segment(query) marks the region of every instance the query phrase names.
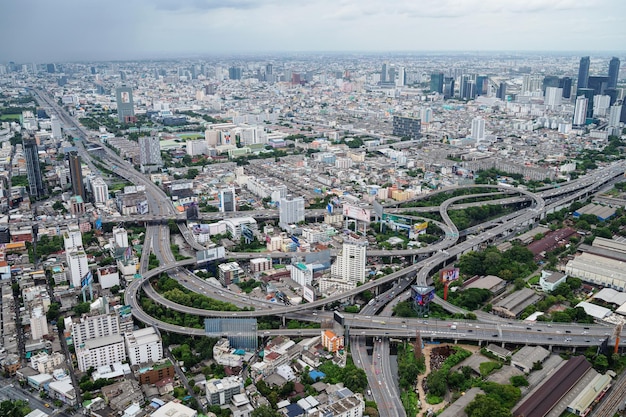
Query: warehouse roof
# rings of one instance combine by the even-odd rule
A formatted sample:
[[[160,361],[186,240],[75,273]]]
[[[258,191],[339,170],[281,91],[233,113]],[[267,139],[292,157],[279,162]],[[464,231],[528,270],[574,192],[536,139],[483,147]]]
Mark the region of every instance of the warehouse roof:
[[[611,310],[597,305],[586,302],[581,302],[576,305],[576,307],[582,307],[587,314],[597,319],[603,319],[611,314],[612,312]]]
[[[595,299],[599,299],[604,301],[608,303],[615,304],[620,306],[626,302],[626,293],[609,288],[604,288],[592,297]]]

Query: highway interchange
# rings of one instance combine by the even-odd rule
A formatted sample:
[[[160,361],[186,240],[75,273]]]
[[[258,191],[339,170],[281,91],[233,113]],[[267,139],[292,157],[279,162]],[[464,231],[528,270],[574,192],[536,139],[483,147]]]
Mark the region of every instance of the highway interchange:
[[[187,268],[195,265],[195,259],[175,262],[170,249],[169,229],[167,225],[153,220],[176,218],[182,235],[195,250],[204,248],[194,241],[191,233],[163,191],[111,150],[103,146],[106,161],[116,174],[133,183],[146,186],[151,215],[146,216],[146,232],[140,267],[141,278],[129,284],[125,292],[126,302],[131,305],[133,314],[136,319],[164,331],[201,336],[205,334],[203,329],[194,329],[165,323],[147,315],[142,309],[138,298],[140,289],[156,302],[176,311],[207,317],[256,317],[268,315],[320,322],[332,320],[332,312],[322,311],[327,304],[350,298],[366,290],[378,291],[391,286],[385,293],[379,294],[375,303],[364,307],[360,314],[344,314],[346,327],[350,331],[354,360],[366,371],[374,399],[381,404],[387,404],[387,415],[393,417],[405,416],[389,363],[388,338],[414,338],[417,329],[424,340],[450,340],[456,342],[470,341],[561,346],[572,348],[598,345],[607,339],[613,342],[612,328],[600,325],[583,325],[555,323],[536,323],[532,325],[479,312],[475,321],[457,321],[453,331],[450,321],[399,318],[391,317],[385,305],[407,291],[410,284],[426,285],[430,276],[442,267],[455,261],[461,254],[478,249],[484,244],[511,236],[522,228],[533,224],[547,214],[568,206],[572,202],[590,195],[611,184],[623,176],[625,167],[622,161],[555,188],[549,188],[536,193],[499,186],[501,192],[516,193],[519,197],[505,197],[516,202],[531,200],[531,206],[485,224],[464,240],[459,238],[459,232],[448,216],[448,211],[456,202],[471,197],[466,196],[450,198],[436,208],[411,208],[406,211],[419,212],[438,210],[443,220],[442,228],[447,236],[436,244],[424,248],[395,251],[376,250],[368,251],[368,256],[412,256],[416,262],[405,268],[365,284],[351,291],[304,305],[285,306],[262,302],[213,286],[192,274]],[[179,305],[163,298],[150,286],[150,279],[165,272],[192,291],[229,302],[241,307],[254,306],[254,311],[227,312],[202,310]],[[60,117],[66,127],[75,127],[85,141],[89,141],[90,134],[43,92],[35,92]],[[319,329],[277,329],[260,332],[259,336],[285,335],[294,337],[319,335]],[[278,216],[275,209],[244,213],[258,219]],[[436,302],[452,313],[464,313],[468,312],[437,298]],[[365,337],[378,339],[371,358],[366,354]],[[148,271],[149,253],[154,253],[162,266]],[[228,258],[247,259],[260,255],[229,253]],[[91,155],[79,144],[79,152],[84,161],[90,161]],[[214,219],[223,218],[223,213],[210,213],[205,217]],[[295,254],[273,253],[269,256],[291,257]],[[322,216],[322,212],[310,211],[307,216]],[[626,338],[622,333],[620,346],[624,346]],[[478,204],[494,204],[487,201]],[[397,211],[387,207],[388,212]]]

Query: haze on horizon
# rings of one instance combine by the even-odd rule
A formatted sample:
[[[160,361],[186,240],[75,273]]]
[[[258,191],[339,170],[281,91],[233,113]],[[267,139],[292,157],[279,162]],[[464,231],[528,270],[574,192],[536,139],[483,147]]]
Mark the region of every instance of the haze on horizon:
[[[0,62],[53,62],[79,60],[114,60],[179,57],[186,56],[275,52],[341,51],[587,51],[600,54],[604,51],[623,51],[626,40],[623,19],[626,14],[626,3],[622,0],[295,0],[109,0],[105,1],[65,0],[7,0],[0,8]]]

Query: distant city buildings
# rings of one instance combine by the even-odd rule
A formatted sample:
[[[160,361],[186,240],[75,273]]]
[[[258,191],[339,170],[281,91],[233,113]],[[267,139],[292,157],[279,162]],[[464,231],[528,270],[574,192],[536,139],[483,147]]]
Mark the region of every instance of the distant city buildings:
[[[132,88],[123,86],[116,89],[116,100],[117,104],[118,120],[122,123],[134,123],[136,119],[134,110],[133,93]]]
[[[407,137],[411,139],[418,139],[421,135],[421,120],[418,118],[407,117],[397,116],[393,116],[393,135],[400,137]]]

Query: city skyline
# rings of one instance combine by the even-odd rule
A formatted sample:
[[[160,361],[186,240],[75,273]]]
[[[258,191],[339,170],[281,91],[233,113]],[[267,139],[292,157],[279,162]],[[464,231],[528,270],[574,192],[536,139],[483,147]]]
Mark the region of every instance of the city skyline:
[[[104,3],[86,3],[73,0],[50,2],[39,0],[5,3],[0,19],[0,33],[4,39],[15,39],[0,46],[1,61],[47,61],[169,58],[201,55],[240,54],[268,52],[421,51],[589,51],[596,54],[621,51],[626,40],[619,17],[626,12],[626,4],[617,0],[598,0],[583,3],[567,0],[552,2],[515,0],[506,2],[469,0],[460,2],[450,0],[390,3],[379,0],[333,2],[322,0],[296,4],[282,0],[154,0],[114,0]]]

